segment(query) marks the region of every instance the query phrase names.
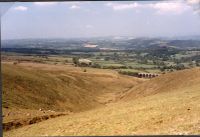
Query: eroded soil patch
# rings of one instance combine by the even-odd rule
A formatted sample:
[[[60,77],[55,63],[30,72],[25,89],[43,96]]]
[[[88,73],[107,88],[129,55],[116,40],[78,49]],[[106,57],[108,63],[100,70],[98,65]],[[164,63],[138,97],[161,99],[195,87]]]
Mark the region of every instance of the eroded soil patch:
[[[41,122],[47,120],[51,118],[53,118],[61,116],[67,115],[69,114],[60,113],[62,114],[54,114],[48,115],[38,116],[31,118],[24,119],[11,121],[6,123],[3,123],[3,130],[6,131],[13,129],[14,129],[24,126],[33,124]]]

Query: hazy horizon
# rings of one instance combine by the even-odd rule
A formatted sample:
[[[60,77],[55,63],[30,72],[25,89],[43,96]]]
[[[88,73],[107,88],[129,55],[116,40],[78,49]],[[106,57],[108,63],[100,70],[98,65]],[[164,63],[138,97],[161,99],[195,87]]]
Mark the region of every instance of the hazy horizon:
[[[100,2],[49,2],[25,2],[27,3],[19,2],[15,3],[1,18],[1,36],[2,40],[17,39],[60,39],[83,38],[108,37],[116,37],[121,36],[138,38],[139,37],[148,37],[152,38],[159,37],[173,37],[196,36],[200,35],[200,22],[199,9],[193,8],[200,3],[198,0],[186,1],[176,0],[178,1],[157,1],[159,2],[151,1],[128,1],[121,2],[116,1]]]
[[[91,37],[93,36],[89,37],[69,37],[65,38],[59,37],[43,38],[22,38],[2,39],[0,39],[4,41],[11,40],[46,40],[44,39],[49,40],[47,39],[52,40],[50,39],[54,40],[58,39],[59,40],[63,40],[78,39],[92,39],[105,38],[120,39],[126,38],[133,39],[138,39],[142,38],[147,39],[158,39],[156,38],[161,39],[188,39],[186,40],[192,39],[196,39],[196,37],[200,37],[200,35],[184,35],[182,36],[175,36],[171,37],[163,36],[164,37],[160,36],[151,37],[145,36],[140,36],[136,37],[130,36],[101,36]],[[200,40],[200,38],[197,39]]]

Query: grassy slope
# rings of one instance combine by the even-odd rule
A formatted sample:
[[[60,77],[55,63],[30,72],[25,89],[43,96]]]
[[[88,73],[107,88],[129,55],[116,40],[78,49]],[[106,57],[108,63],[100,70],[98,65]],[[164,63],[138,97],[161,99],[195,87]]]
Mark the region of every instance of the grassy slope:
[[[193,68],[195,69],[190,69],[176,72],[168,74],[162,75],[153,79],[152,79],[149,81],[144,82],[136,86],[129,90],[129,93],[125,95],[124,100],[131,100],[140,97],[142,97],[157,94],[163,92],[175,92],[180,91],[187,90],[188,92],[194,88],[195,89],[200,91],[200,68]]]
[[[20,136],[23,135],[119,135],[158,134],[200,134],[200,72],[199,68],[181,71],[164,75],[141,84],[131,89],[129,94],[123,97],[125,101],[111,104],[104,108],[100,108],[67,116],[57,118],[11,131],[3,133],[5,136],[9,136],[16,135]]]
[[[93,108],[100,106],[103,106],[105,102],[109,101],[105,96],[110,96],[111,99],[115,98],[115,96],[122,91],[126,90],[136,84],[140,80],[133,79],[116,74],[112,73],[105,73],[99,72],[98,74],[98,69],[94,70],[87,70],[90,72],[83,72],[77,68],[72,68],[68,69],[68,67],[61,69],[60,67],[54,68],[50,68],[54,65],[41,65],[35,64],[34,63],[35,67],[31,67],[32,64],[27,65],[22,63],[17,65],[7,64],[3,64],[2,68],[3,88],[3,107],[15,108],[36,109],[42,108],[48,110],[48,109],[60,111],[64,110],[77,111],[81,111]]]

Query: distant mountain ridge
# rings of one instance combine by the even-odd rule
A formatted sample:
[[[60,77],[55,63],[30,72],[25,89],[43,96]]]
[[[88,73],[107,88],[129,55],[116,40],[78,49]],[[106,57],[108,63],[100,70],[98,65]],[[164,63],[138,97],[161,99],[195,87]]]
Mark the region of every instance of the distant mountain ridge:
[[[136,37],[138,38],[123,36],[118,37],[114,37],[110,36],[112,37],[105,37],[87,38],[83,38],[57,39],[24,39],[6,40],[2,40],[2,48],[31,48],[62,49],[78,49],[83,48],[87,44],[91,44],[98,45],[97,49],[98,48],[107,48],[123,50],[136,49],[142,49],[158,47],[162,47],[162,46],[178,48],[185,49],[190,48],[200,48],[200,36],[191,36],[173,37],[169,38],[165,37],[156,38],[140,37]]]

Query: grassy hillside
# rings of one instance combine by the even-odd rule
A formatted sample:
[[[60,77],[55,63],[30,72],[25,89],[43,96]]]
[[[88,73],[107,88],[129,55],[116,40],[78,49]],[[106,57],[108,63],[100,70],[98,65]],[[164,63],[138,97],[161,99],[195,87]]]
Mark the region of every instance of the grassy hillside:
[[[194,69],[181,71],[168,74],[159,77],[145,82],[131,89],[128,95],[124,96],[125,101],[121,101],[110,104],[106,107],[91,110],[57,118],[48,120],[43,122],[31,125],[14,130],[9,131],[4,133],[5,136],[22,136],[33,135],[35,136],[44,135],[48,136],[52,135],[56,136],[57,135],[132,135],[173,134],[200,134],[200,76],[200,71],[199,67]]]
[[[194,89],[198,91],[200,91],[200,68],[193,68],[195,69],[190,69],[179,71],[173,73],[162,75],[153,79],[152,79],[149,81],[144,82],[140,84],[139,84],[131,89],[129,91],[124,97],[124,100],[130,100],[135,99],[141,97],[148,96],[164,92],[173,92],[184,91],[188,91],[188,93]]]
[[[83,70],[79,68],[63,66],[59,66],[43,64],[31,63],[22,63],[17,65],[9,64],[3,64],[2,67],[3,89],[3,107],[13,108],[34,109],[40,110],[40,108],[48,110],[49,109],[59,111],[69,110],[74,112],[81,111],[101,106],[110,101],[115,99],[118,94],[129,89],[141,80],[128,77],[118,75],[117,73],[110,72],[106,72],[106,70],[91,69],[87,69],[87,72],[83,72]]]

